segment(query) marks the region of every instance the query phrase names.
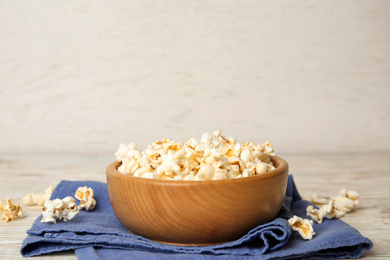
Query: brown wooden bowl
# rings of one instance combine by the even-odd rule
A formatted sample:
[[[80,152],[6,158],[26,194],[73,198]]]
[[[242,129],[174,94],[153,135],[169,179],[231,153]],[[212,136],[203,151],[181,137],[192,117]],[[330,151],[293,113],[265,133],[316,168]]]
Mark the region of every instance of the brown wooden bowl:
[[[282,205],[286,190],[288,175],[288,163],[280,157],[272,156],[272,160],[276,169],[261,175],[234,179],[203,181],[159,180],[142,178],[121,174],[117,170],[121,163],[113,162],[107,168],[107,184],[111,205],[116,216],[123,225],[131,232],[149,239],[165,243],[191,245],[201,245],[221,243],[231,241],[239,238],[258,225],[271,221],[276,217]]]

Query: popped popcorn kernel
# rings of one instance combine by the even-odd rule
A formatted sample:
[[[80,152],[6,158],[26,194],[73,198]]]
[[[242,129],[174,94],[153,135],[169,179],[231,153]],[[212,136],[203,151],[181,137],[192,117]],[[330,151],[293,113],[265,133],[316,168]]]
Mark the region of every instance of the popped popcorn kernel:
[[[43,206],[44,202],[49,199],[51,195],[54,190],[54,187],[50,185],[50,186],[45,189],[44,193],[30,193],[24,196],[23,199],[23,203],[26,205],[34,205]]]
[[[315,221],[318,223],[322,223],[323,219],[326,214],[326,212],[325,212],[324,213],[324,207],[319,208],[321,209],[316,209],[311,205],[306,208],[307,214],[307,216],[309,216]],[[325,206],[324,204],[325,207],[326,208],[326,204]]]
[[[334,206],[335,201],[334,200],[330,200],[328,204],[323,205],[318,209],[316,209],[312,206],[311,205],[306,208],[307,214],[307,216],[309,216],[315,221],[319,224],[323,222],[324,218],[332,219],[333,218],[340,218],[344,216],[345,212],[339,209]]]
[[[306,208],[307,214],[309,216],[318,223],[322,223],[323,219],[326,218],[330,219],[335,218],[340,218],[350,211],[355,210],[358,203],[359,195],[356,191],[348,191],[345,189],[341,189],[339,197],[331,197],[329,198],[321,197],[316,194],[309,197],[304,197],[309,201],[317,205],[321,205],[320,209],[314,209],[313,205]]]
[[[272,145],[267,141],[262,145],[246,142],[242,144],[238,143],[234,137],[223,137],[221,130],[216,130],[212,134],[208,133],[203,134],[200,141],[193,137],[188,139],[184,144],[167,138],[154,142],[143,151],[138,151],[135,144],[131,143],[129,145],[121,144],[115,154],[117,161],[123,163],[117,168],[120,173],[138,177],[167,180],[192,180],[200,181],[247,177],[267,173],[275,168],[269,156],[275,155]]]
[[[293,217],[288,220],[288,222],[292,230],[297,231],[298,231],[302,238],[306,240],[310,240],[314,237],[312,236],[316,233],[313,230],[313,220],[303,219],[302,218],[295,215]]]
[[[337,197],[332,199],[336,200],[335,201],[335,207],[347,213],[353,211],[356,207],[358,204],[359,195],[357,192],[353,191],[347,191],[346,189],[342,189],[341,191],[340,189],[340,195]]]
[[[208,145],[212,144],[212,136],[208,133],[204,133],[201,138],[201,142]]]
[[[87,209],[85,210],[89,211],[94,209],[96,205],[96,200],[92,197],[94,196],[94,192],[92,188],[86,186],[82,187],[79,187],[76,192],[75,194],[75,198],[81,201],[78,207],[78,210]]]
[[[329,200],[330,199],[325,197],[321,197],[316,193],[310,196],[305,196],[303,197],[304,199],[309,201],[314,204],[319,205],[327,204]]]
[[[8,198],[5,204],[0,199],[0,212],[3,212],[2,216],[2,220],[5,222],[10,222],[8,221],[14,220],[18,217],[22,217],[24,214],[24,212],[22,208],[17,204],[12,202],[10,198]]]
[[[62,199],[46,200],[43,206],[42,211],[42,218],[41,222],[44,223],[57,223],[57,220],[62,220],[66,222],[74,218],[79,212],[77,208],[76,202],[74,198],[69,196]]]

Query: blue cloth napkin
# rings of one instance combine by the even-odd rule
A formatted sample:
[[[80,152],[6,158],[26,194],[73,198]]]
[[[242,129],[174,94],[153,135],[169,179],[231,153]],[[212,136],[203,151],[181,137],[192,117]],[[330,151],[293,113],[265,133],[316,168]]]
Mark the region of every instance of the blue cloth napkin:
[[[236,241],[210,246],[174,246],[151,241],[145,238],[131,234],[115,217],[110,204],[106,183],[91,181],[61,181],[52,194],[51,199],[73,196],[78,187],[83,186],[92,187],[95,192],[95,197],[97,204],[94,211],[82,211],[71,221],[53,224],[41,223],[41,216],[34,222],[32,227],[27,231],[28,235],[23,242],[21,252],[23,256],[34,256],[66,250],[75,250],[78,259],[205,259],[219,258],[224,259],[276,259],[325,259],[358,258],[367,250],[372,249],[372,242],[363,236],[355,229],[338,219],[327,219],[321,224],[314,224],[315,236],[311,241],[304,241],[297,232],[292,232],[286,220],[295,214],[306,219],[306,206],[311,205],[308,201],[302,200],[295,186],[292,176],[290,174],[285,199],[278,218],[266,224],[258,226]]]

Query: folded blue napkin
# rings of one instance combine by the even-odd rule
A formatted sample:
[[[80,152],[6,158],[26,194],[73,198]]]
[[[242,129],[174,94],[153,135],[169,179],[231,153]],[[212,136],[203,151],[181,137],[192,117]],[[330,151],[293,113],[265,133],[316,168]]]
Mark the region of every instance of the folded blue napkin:
[[[23,256],[34,256],[66,250],[75,250],[78,259],[205,259],[211,259],[217,257],[223,259],[275,259],[325,259],[358,258],[367,250],[372,249],[372,242],[363,236],[355,229],[338,219],[327,219],[321,224],[314,224],[315,235],[313,239],[308,241],[302,239],[297,232],[292,232],[286,220],[295,214],[306,219],[306,206],[311,205],[308,201],[302,200],[295,186],[292,176],[290,174],[283,206],[277,218],[271,222],[258,226],[236,241],[209,246],[174,246],[151,241],[145,238],[131,234],[115,217],[110,204],[106,183],[91,181],[61,181],[52,194],[51,199],[73,196],[78,187],[83,186],[91,187],[95,191],[96,207],[93,211],[82,211],[74,218],[67,222],[59,222],[55,224],[41,223],[41,216],[34,222],[32,227],[27,231],[28,235],[23,242],[21,252]]]

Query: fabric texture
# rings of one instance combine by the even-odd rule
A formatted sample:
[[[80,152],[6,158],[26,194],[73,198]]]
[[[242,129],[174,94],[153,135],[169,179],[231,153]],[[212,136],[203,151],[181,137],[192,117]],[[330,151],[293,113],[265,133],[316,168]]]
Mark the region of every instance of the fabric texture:
[[[21,249],[21,254],[27,257],[74,249],[78,259],[200,259],[212,259],[216,258],[227,259],[276,259],[325,259],[358,258],[366,251],[372,248],[372,242],[360,234],[357,230],[338,219],[327,219],[321,224],[314,224],[315,235],[313,239],[308,241],[302,239],[298,233],[291,230],[286,220],[294,215],[306,218],[306,207],[313,204],[307,201],[302,200],[295,186],[292,175],[289,175],[286,194],[281,211],[276,219],[266,224],[258,226],[236,241],[209,246],[174,246],[151,241],[145,238],[131,234],[116,218],[111,207],[106,183],[91,181],[61,181],[52,194],[51,199],[73,196],[78,187],[83,186],[91,187],[95,191],[96,207],[93,211],[82,210],[76,217],[67,222],[60,221],[55,224],[41,223],[41,215],[27,232],[28,236],[24,240]]]

